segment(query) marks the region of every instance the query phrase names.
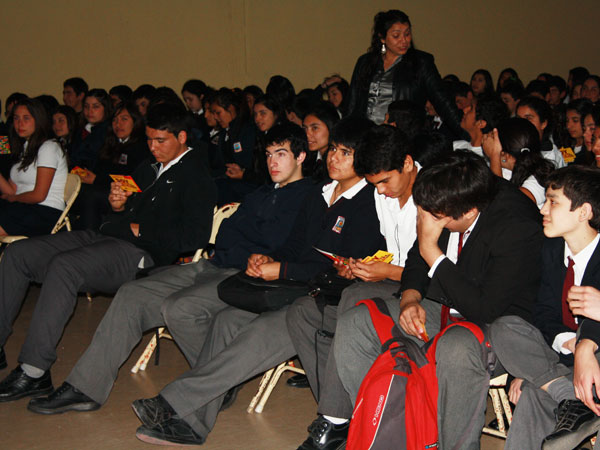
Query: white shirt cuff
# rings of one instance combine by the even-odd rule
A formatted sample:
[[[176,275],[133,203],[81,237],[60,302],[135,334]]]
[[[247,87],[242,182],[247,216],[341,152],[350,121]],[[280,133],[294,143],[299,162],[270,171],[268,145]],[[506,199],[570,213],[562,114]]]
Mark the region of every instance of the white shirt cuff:
[[[443,254],[439,256],[431,267],[428,273],[429,278],[432,278],[437,268],[442,261],[443,260],[447,257]]]
[[[553,342],[552,347],[556,352],[561,353],[567,355],[572,353],[571,351],[563,347],[563,344],[569,340],[576,337],[576,332],[563,332],[556,335]]]

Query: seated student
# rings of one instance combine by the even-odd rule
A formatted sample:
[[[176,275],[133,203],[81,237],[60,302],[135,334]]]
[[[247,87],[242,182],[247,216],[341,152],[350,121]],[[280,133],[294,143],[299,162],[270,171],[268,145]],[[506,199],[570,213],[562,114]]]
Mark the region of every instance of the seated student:
[[[255,85],[249,85],[244,88],[242,92],[243,92],[249,111],[253,111],[253,109],[256,99],[264,95],[263,90],[259,87]]]
[[[545,201],[545,188],[546,178],[554,169],[554,164],[542,156],[540,149],[540,139],[535,126],[525,119],[519,118],[511,118],[503,122],[483,138],[483,149],[490,162],[490,168],[495,175],[503,177],[514,184],[541,209]]]
[[[547,101],[550,106],[554,109],[563,104],[565,98],[567,94],[567,86],[565,81],[562,77],[558,76],[551,76],[547,82],[548,88],[548,97]]]
[[[319,305],[319,300],[308,296],[297,299],[289,308],[287,314],[288,331],[309,381],[313,393],[319,404],[318,410],[319,416],[309,428],[309,437],[299,448],[304,449],[335,448],[345,440],[348,429],[348,419],[352,412],[351,404],[337,376],[332,348],[337,316],[352,307],[361,299],[376,296],[389,297],[398,290],[407,254],[416,237],[416,222],[417,212],[412,197],[412,186],[416,177],[418,168],[412,157],[412,149],[409,139],[401,131],[382,124],[368,131],[358,146],[354,162],[357,173],[362,175],[376,188],[375,201],[381,232],[386,240],[386,250],[394,255],[392,263],[376,262],[366,262],[350,259],[347,266],[337,264],[338,273],[344,277],[363,281],[351,285],[343,291],[339,304]],[[329,425],[324,435],[319,434],[323,424]],[[337,141],[335,127],[332,140]]]
[[[553,173],[548,180],[547,200],[542,210],[545,239],[542,255],[542,280],[536,305],[536,327],[519,317],[509,316],[498,319],[490,326],[490,339],[499,361],[510,374],[525,379],[516,407],[506,443],[506,449],[540,448],[544,439],[543,449],[571,449],[600,428],[600,409],[594,399],[593,385],[598,383],[597,342],[600,316],[595,313],[600,292],[600,252],[598,230],[600,226],[600,173],[597,169],[570,165]],[[573,357],[568,361],[565,356],[574,354],[574,370],[566,367],[573,364]],[[558,421],[556,433],[551,433]]]
[[[81,115],[83,111],[83,103],[88,91],[88,84],[81,77],[73,77],[64,81],[63,86],[63,101],[64,105],[69,106],[74,109],[77,114]]]
[[[581,91],[581,96],[586,99],[587,99],[595,105],[597,105],[600,99],[600,77],[596,75],[590,75],[584,80]]]
[[[413,152],[412,157],[423,167],[427,167],[435,162],[439,158],[441,158],[449,154],[453,151],[452,142],[447,136],[439,132],[433,131],[415,136],[412,142]]]
[[[319,101],[308,110],[303,120],[303,127],[307,135],[309,150],[307,157],[307,166],[312,167],[313,178],[319,181],[326,179],[328,175],[326,168],[326,159],[330,141],[330,133],[333,128],[339,121],[339,117],[336,112],[334,107],[329,103],[324,101]]]
[[[196,126],[196,128],[202,132],[202,135],[208,133],[209,129],[206,123],[205,114],[205,110],[203,106],[203,100],[205,95],[209,89],[203,81],[194,79],[192,79],[185,82],[182,88],[181,93],[188,109],[192,113]]]
[[[198,263],[176,266],[122,286],[117,293],[99,326],[89,347],[77,363],[63,385],[48,397],[31,402],[29,409],[35,412],[49,414],[75,410],[94,410],[106,402],[121,365],[141,338],[144,331],[160,326],[168,326],[190,364],[194,364],[200,352],[214,313],[228,306],[218,298],[216,287],[222,280],[246,267],[248,257],[255,252],[271,253],[286,240],[306,194],[313,188],[310,179],[303,179],[302,166],[307,150],[306,136],[300,128],[289,124],[273,128],[268,138],[269,168],[273,183],[259,188],[247,197],[234,214],[223,222],[219,229],[215,246],[215,255],[211,260],[201,259]],[[189,321],[183,325],[180,320]]]
[[[54,111],[51,117],[52,119],[52,130],[55,138],[64,150],[68,153],[70,149],[73,137],[77,129],[77,117],[75,111],[70,107],[65,105],[61,105]]]
[[[422,133],[429,130],[426,114],[424,110],[418,108],[413,102],[406,100],[397,100],[389,104],[387,114],[386,112],[384,123],[398,128],[411,140],[418,134]]]
[[[181,253],[191,251],[206,244],[210,235],[214,205],[216,195],[214,186],[194,152],[186,147],[186,112],[181,106],[164,103],[149,111],[146,131],[150,149],[157,162],[151,166],[149,161],[139,167],[132,177],[143,192],[137,193],[122,190],[119,184],[113,183],[109,199],[114,214],[108,217],[98,231],[76,231],[17,241],[6,249],[0,262],[0,347],[4,346],[29,285],[32,281],[43,285],[18,359],[20,364],[0,384],[0,402],[12,401],[27,396],[41,395],[52,391],[50,368],[57,357],[56,346],[75,305],[78,291],[115,292],[121,284],[134,278],[140,269],[169,264]]]
[[[584,119],[584,142],[585,148],[588,153],[588,155],[584,164],[593,166],[600,167],[600,105],[596,105],[592,110]]]
[[[509,112],[509,117],[515,117],[517,108],[520,100],[525,96],[525,92],[522,84],[520,81],[512,80],[508,80],[499,88],[498,93],[501,99],[505,104]]]
[[[102,216],[111,212],[108,197],[112,180],[111,175],[132,175],[137,167],[146,159],[152,157],[146,141],[144,120],[133,102],[119,104],[112,118],[112,125],[109,129],[103,146],[100,150],[98,160],[94,171],[86,170],[78,174],[83,184],[73,208],[74,213],[80,217],[73,224],[75,229],[90,229],[97,230],[102,221]]]
[[[542,80],[537,79],[529,82],[525,89],[526,96],[531,96],[540,98],[542,100],[547,101],[548,96],[549,92],[547,83]]]
[[[129,86],[125,85],[118,85],[113,87],[109,90],[109,94],[111,98],[113,109],[116,109],[119,105],[127,102],[131,99],[133,92]]]
[[[290,104],[284,107],[288,121],[302,126],[304,119],[308,113],[321,99],[315,99],[315,95],[312,93],[305,90],[294,97]]]
[[[593,104],[588,100],[584,98],[570,102],[566,107],[565,121],[562,125],[566,131],[565,138],[562,143],[562,147],[570,147],[575,155],[575,159],[570,162],[578,164],[585,163],[587,159],[587,154],[584,147],[584,137],[583,122],[585,117],[592,112]]]
[[[473,107],[476,103],[476,99],[471,89],[470,85],[464,82],[457,82],[459,83],[454,83],[452,89],[454,94],[455,102],[457,108],[464,112],[467,107]]]
[[[420,172],[413,187],[413,199],[418,208],[417,240],[409,252],[402,278],[400,301],[395,297],[384,300],[405,336],[419,342],[425,330],[431,339],[441,327],[461,316],[483,327],[502,315],[518,315],[530,320],[539,282],[539,265],[542,237],[538,209],[515,186],[491,173],[484,160],[471,152],[457,151]],[[454,328],[444,334],[438,342],[436,355],[439,392],[438,413],[440,448],[478,448],[484,420],[485,400],[489,386],[486,361],[482,361],[482,347],[471,333],[461,328]],[[334,354],[339,376],[351,399],[355,399],[363,378],[380,352],[381,346],[372,324],[366,306],[360,305],[349,310],[338,319]]]
[[[258,315],[229,306],[217,314],[212,323],[211,332],[193,369],[165,387],[156,398],[134,401],[133,407],[143,424],[137,431],[136,436],[145,442],[166,444],[173,443],[198,444],[203,443],[212,428],[223,402],[224,393],[246,380],[293,356],[295,352],[287,331],[285,319],[287,307]],[[347,257],[363,257],[373,253],[384,244],[376,214],[373,190],[353,169],[353,148],[348,146],[358,132],[372,125],[361,118],[350,118],[339,123],[332,131],[341,142],[332,142],[332,147],[327,156],[327,164],[332,182],[318,185],[307,197],[287,242],[270,256],[262,254],[252,254],[248,261],[247,274],[265,280],[290,279],[307,281],[324,270],[331,270],[331,262],[312,247],[314,246]]]
[[[85,169],[89,169],[93,171],[98,159],[99,152],[104,142],[112,114],[112,103],[108,94],[104,89],[91,89],[86,95],[84,101],[83,113],[84,121],[80,123],[80,127],[74,137],[69,156],[69,167],[72,168],[78,166]]]
[[[502,70],[499,75],[496,86],[496,91],[499,95],[500,89],[504,87],[507,82],[512,81],[516,81],[520,83],[522,88],[522,83],[515,69],[509,67]]]
[[[552,112],[548,104],[543,100],[536,97],[529,96],[522,99],[517,107],[517,116],[528,120],[537,128],[541,141],[541,150],[544,157],[553,162],[556,168],[560,168],[566,165],[562,154],[552,139],[552,131],[553,127]]]
[[[475,97],[479,100],[484,99],[488,99],[492,98],[496,95],[492,79],[490,72],[485,69],[477,69],[472,75],[470,82],[470,86],[473,93]]]
[[[150,102],[153,98],[156,92],[156,88],[149,84],[143,84],[136,88],[133,93],[131,99],[136,105],[141,115],[145,117],[147,112],[148,106]]]
[[[37,100],[25,99],[15,103],[13,110],[9,133],[9,141],[11,149],[12,165],[8,181],[0,174],[0,235],[19,235],[36,236],[50,233],[65,207],[64,192],[68,172],[65,152],[57,142],[51,138],[50,124],[44,108]]]
[[[224,131],[219,135],[217,167],[212,170],[218,174],[215,179],[219,193],[218,204],[220,205],[232,202],[238,202],[243,200],[244,196],[256,188],[256,185],[250,185],[232,177],[234,169],[246,169],[251,167],[253,163],[253,150],[256,138],[255,125],[245,117],[242,111],[241,98],[228,88],[221,88],[214,97],[211,109],[219,126]]]
[[[463,116],[461,122],[461,126],[469,135],[471,141],[459,140],[453,142],[453,146],[454,150],[461,149],[467,149],[480,156],[484,156],[482,145],[484,135],[491,132],[495,128],[505,119],[508,118],[508,110],[503,102],[494,98],[483,98],[477,101],[475,107],[468,107],[463,110]]]

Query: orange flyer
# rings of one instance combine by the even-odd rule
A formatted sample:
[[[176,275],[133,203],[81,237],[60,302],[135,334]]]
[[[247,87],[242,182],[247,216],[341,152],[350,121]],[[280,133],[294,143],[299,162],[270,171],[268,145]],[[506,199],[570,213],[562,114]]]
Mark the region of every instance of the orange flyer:
[[[131,176],[127,175],[116,175],[110,174],[110,176],[115,182],[120,183],[121,187],[124,191],[138,192],[142,192],[138,185],[136,183]]]
[[[393,259],[393,254],[382,250],[378,250],[374,255],[363,258],[362,262],[371,262],[369,261],[379,262],[390,263]]]
[[[78,166],[75,166],[71,171],[70,173],[79,175],[80,176],[86,176],[87,174],[87,170],[82,168]]]

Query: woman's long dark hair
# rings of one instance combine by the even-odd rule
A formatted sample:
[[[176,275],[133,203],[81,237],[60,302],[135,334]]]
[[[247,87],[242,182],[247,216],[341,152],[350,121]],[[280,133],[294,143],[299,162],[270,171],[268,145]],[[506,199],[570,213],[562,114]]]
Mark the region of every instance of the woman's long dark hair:
[[[359,86],[365,87],[373,77],[379,66],[381,58],[381,48],[382,46],[381,39],[385,39],[388,31],[395,23],[401,23],[411,27],[411,23],[409,17],[403,12],[399,10],[381,11],[375,15],[372,31],[371,42],[370,46],[367,52],[368,64],[363,65],[360,71],[357,75],[357,81]],[[414,40],[402,60],[405,61],[410,65],[414,62]]]
[[[9,140],[13,162],[13,164],[20,162],[19,170],[23,170],[32,164],[37,158],[39,149],[44,142],[50,139],[52,135],[49,118],[43,105],[37,100],[26,98],[16,102],[13,108],[13,114],[19,106],[24,106],[32,116],[35,122],[35,131],[29,139],[21,138],[16,132],[14,128],[14,122],[11,122],[9,132]],[[25,142],[28,142],[26,150],[25,147]]]
[[[541,148],[539,134],[535,126],[526,119],[518,118],[512,118],[504,121],[498,127],[498,135],[504,152],[514,157],[516,161],[512,172],[511,183],[520,187],[528,177],[533,175],[541,186],[545,186],[546,180],[548,176],[555,168],[552,162],[544,158],[541,152]]]
[[[84,98],[83,102],[85,105],[85,100],[89,97],[94,97],[103,105],[104,109],[104,117],[102,121],[103,122],[107,121],[112,115],[113,108],[111,99],[108,93],[103,89],[99,88],[95,88],[88,91]],[[81,127],[84,127],[87,123],[84,115],[82,113],[81,118]]]
[[[124,104],[120,104],[113,115],[112,120],[120,113],[125,110],[129,113],[133,120],[133,129],[126,143],[120,143],[111,125],[109,129],[103,146],[99,153],[99,158],[103,160],[110,161],[115,164],[118,163],[121,154],[124,147],[133,145],[144,139],[145,135],[145,125],[144,120],[134,102],[129,101]]]

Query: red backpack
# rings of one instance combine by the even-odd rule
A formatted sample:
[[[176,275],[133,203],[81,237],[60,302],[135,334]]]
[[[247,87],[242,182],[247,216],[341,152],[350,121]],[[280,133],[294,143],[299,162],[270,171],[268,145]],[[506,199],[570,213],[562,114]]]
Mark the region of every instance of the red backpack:
[[[382,351],[361,383],[351,421],[346,450],[381,449],[397,449],[418,450],[438,448],[437,406],[438,394],[438,386],[436,372],[435,350],[440,336],[451,327],[460,326],[468,328],[482,344],[484,340],[483,331],[476,325],[466,321],[452,324],[436,335],[430,345],[423,348],[413,341],[403,336],[391,317],[384,301],[378,298],[359,301],[368,307],[375,329],[382,344]]]

